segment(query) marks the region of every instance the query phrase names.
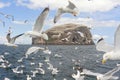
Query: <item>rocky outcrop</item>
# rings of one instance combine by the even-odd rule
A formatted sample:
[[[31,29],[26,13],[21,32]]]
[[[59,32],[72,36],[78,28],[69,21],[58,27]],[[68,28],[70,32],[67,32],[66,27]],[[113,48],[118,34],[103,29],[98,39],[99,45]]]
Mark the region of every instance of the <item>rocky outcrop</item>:
[[[50,39],[46,42],[49,44],[71,44],[69,45],[73,44],[88,45],[93,45],[94,43],[92,39],[92,36],[90,31],[88,27],[86,26],[81,25],[77,24],[73,24],[69,23],[71,24],[66,24],[53,27],[52,28],[47,30],[47,31],[44,32],[47,33],[47,34],[49,38]],[[39,38],[33,38],[32,41],[33,44],[44,44],[45,42],[43,39]]]

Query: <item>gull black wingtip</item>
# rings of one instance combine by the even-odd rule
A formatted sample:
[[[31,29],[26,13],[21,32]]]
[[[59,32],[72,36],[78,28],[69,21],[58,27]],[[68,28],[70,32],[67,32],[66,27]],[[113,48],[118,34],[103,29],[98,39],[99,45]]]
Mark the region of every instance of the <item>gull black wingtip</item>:
[[[103,40],[105,39],[103,37],[101,38],[96,42],[98,43]]]

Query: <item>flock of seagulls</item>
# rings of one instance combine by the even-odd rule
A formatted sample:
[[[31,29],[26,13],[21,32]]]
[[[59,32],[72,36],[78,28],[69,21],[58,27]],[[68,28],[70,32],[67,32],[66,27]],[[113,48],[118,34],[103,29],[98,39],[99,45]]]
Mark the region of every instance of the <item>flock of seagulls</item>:
[[[8,42],[4,44],[7,46],[18,47],[18,45],[14,43],[16,39],[23,35],[27,35],[33,38],[37,38],[39,37],[45,40],[46,42],[49,39],[47,34],[46,33],[42,31],[44,25],[45,19],[46,19],[49,12],[49,8],[47,6],[40,14],[36,20],[36,21],[32,30],[33,31],[28,31],[24,33],[18,35],[11,38],[11,32],[8,32],[6,36],[7,41]],[[99,39],[96,45],[96,49],[99,51],[103,51],[106,53],[103,55],[103,59],[102,61],[103,65],[107,60],[120,60],[120,53],[119,55],[120,49],[120,26],[119,26],[116,31],[114,38],[114,46],[112,46],[106,43],[102,37],[100,40]],[[78,74],[74,74],[74,73],[70,76],[76,80],[84,80],[85,76],[87,75],[91,75],[96,76],[96,79],[99,80],[105,80],[114,79],[118,79],[118,77],[114,76],[113,75],[120,70],[120,65],[117,65],[116,67],[104,74],[96,73],[82,68],[78,68],[76,69],[77,73]],[[57,23],[60,18],[62,14],[67,13],[69,13],[73,15],[73,16],[77,16],[78,13],[76,5],[70,1],[67,2],[69,3],[66,7],[60,8],[58,8],[58,10],[54,18],[53,22],[56,23]],[[28,49],[25,54],[26,55],[17,61],[22,63],[23,59],[27,59],[29,56],[30,55],[34,53],[34,54],[39,51],[42,51],[48,55],[52,54],[51,53],[51,52],[47,47],[43,48],[38,46],[33,46],[29,48]],[[45,74],[45,70],[43,69],[42,68],[44,64],[43,63],[39,63],[39,68],[36,68],[33,72],[32,70],[30,71],[34,74],[31,76],[26,74],[27,80],[32,80],[32,77],[36,77],[36,73],[38,73]],[[52,73],[53,77],[58,74],[60,70],[59,69],[54,67],[50,62],[50,60],[48,56],[47,55],[45,62],[46,62],[48,66],[48,70],[51,70],[51,75]],[[4,60],[4,56],[1,56],[0,54],[0,62],[4,63],[0,66],[1,67],[6,68],[6,64],[8,68],[11,65],[8,61]],[[19,66],[17,67],[12,69],[13,72],[18,74],[21,73],[22,75],[23,71],[23,70],[18,71],[19,68],[25,66]],[[12,21],[14,21],[14,17],[11,15],[7,15],[3,13],[0,12],[0,14],[4,16],[5,18],[12,19]],[[60,58],[63,56],[56,54],[55,53],[54,57],[58,57]],[[5,26],[5,22],[1,20],[0,20],[3,24],[3,26]],[[31,63],[31,65],[35,65],[35,63]],[[28,20],[23,21],[26,23],[27,21]],[[59,64],[62,65],[61,61]],[[80,34],[83,34],[79,32],[77,32]],[[64,80],[67,80],[65,77]],[[4,79],[7,80],[7,78]],[[77,51],[77,48],[76,49]]]

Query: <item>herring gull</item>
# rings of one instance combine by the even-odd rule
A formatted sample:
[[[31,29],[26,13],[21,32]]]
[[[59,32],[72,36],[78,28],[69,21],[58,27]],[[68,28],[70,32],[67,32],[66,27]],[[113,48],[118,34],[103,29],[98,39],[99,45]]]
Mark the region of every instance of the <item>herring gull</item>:
[[[44,40],[48,40],[48,37],[46,33],[42,33],[42,29],[44,24],[44,22],[48,14],[49,10],[48,6],[47,9],[46,7],[38,17],[35,23],[32,31],[29,31],[25,32],[25,35],[28,35],[34,38],[39,37],[43,38]]]
[[[75,4],[70,1],[67,2],[69,2],[68,6],[67,6],[64,8],[58,8],[58,10],[54,18],[54,23],[55,23],[59,20],[61,15],[65,13],[70,13],[74,15],[75,17],[78,13],[76,9],[77,9],[77,8]]]
[[[107,60],[120,60],[120,25],[119,25],[115,33],[114,38],[114,46],[109,45],[106,43],[105,43],[103,39],[101,41],[100,39],[97,45],[96,44],[96,49],[100,51],[104,51],[105,53],[103,56],[102,64],[103,62],[103,64],[106,63]]]

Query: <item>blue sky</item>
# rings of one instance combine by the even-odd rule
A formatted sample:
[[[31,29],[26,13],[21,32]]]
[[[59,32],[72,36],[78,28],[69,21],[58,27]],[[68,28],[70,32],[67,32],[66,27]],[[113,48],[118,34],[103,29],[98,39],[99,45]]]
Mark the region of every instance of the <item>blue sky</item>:
[[[34,25],[34,23],[36,19],[43,9],[48,6],[50,7],[50,11],[49,15],[46,20],[44,27],[44,30],[48,29],[56,25],[58,25],[68,23],[78,23],[83,25],[87,25],[88,27],[92,27],[91,32],[94,38],[99,38],[99,36],[104,36],[106,41],[110,43],[113,43],[114,37],[114,33],[120,22],[120,18],[119,14],[120,10],[120,0],[90,0],[92,1],[84,0],[71,0],[77,7],[80,13],[79,14],[77,17],[75,17],[70,14],[63,14],[59,22],[56,24],[53,23],[53,18],[57,10],[57,8],[62,7],[64,7],[68,5],[68,0],[0,0],[0,12],[4,13],[5,14],[9,14],[14,16],[15,21],[13,21],[4,17],[3,15],[0,15],[0,20],[4,21],[5,22],[5,26],[4,28],[1,21],[0,24],[1,27],[0,32],[0,44],[6,42],[5,35],[6,37],[6,33],[9,27],[12,27],[12,32],[13,30],[12,36],[14,36],[18,34],[23,33],[27,31],[31,30]],[[25,36],[22,37],[16,41],[16,43],[27,44],[31,43],[31,39],[29,37]],[[28,21],[25,25],[24,22],[25,20],[29,20]]]

